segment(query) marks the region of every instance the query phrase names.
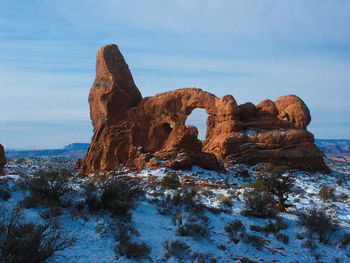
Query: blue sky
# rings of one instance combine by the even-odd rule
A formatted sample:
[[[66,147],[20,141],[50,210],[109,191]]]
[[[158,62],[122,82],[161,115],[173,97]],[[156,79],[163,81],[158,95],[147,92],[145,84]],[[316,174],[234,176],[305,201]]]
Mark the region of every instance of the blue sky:
[[[240,104],[249,101],[256,103],[266,98],[275,99],[284,94],[297,94],[307,103],[312,115],[312,121],[308,128],[318,138],[337,138],[350,139],[350,1],[248,1],[204,1],[132,1],[71,1],[32,1],[0,0],[0,142],[7,148],[59,148],[71,142],[89,142],[92,134],[92,128],[89,116],[88,94],[95,76],[95,58],[98,47],[110,43],[118,44],[132,72],[136,83],[144,97],[174,89],[186,87],[198,87],[220,96],[231,93]],[[198,113],[193,120],[201,130],[205,122]]]

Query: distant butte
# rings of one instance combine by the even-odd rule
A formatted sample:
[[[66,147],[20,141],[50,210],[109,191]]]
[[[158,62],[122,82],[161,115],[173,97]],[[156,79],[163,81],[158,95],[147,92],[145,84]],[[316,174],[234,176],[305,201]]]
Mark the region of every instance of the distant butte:
[[[126,166],[141,169],[145,167],[168,167],[172,169],[189,169],[194,165],[213,170],[223,170],[225,165],[231,165],[241,163],[252,165],[263,162],[282,162],[287,163],[292,167],[304,170],[329,172],[329,168],[325,165],[322,153],[314,143],[314,135],[305,129],[311,120],[309,109],[301,99],[294,95],[288,95],[280,97],[274,101],[266,99],[255,105],[249,102],[238,106],[233,96],[229,95],[218,98],[212,94],[197,88],[185,88],[158,94],[152,97],[143,98],[139,90],[136,86],[128,66],[116,45],[107,45],[100,48],[97,53],[96,70],[96,77],[89,94],[90,114],[94,130],[93,136],[85,157],[81,164],[82,173],[88,173],[115,169]],[[204,108],[208,115],[206,136],[203,142],[197,139],[198,131],[196,127],[185,124],[187,118],[195,108]]]

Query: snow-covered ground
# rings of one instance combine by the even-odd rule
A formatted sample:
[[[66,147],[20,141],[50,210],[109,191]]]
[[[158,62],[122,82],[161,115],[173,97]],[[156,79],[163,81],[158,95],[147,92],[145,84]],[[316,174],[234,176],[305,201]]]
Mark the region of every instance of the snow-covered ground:
[[[288,235],[289,239],[287,243],[280,241],[271,233],[267,235],[250,229],[250,225],[264,226],[275,219],[265,219],[242,216],[240,211],[244,208],[243,193],[249,189],[245,186],[254,179],[254,167],[248,168],[243,165],[238,165],[229,169],[227,173],[220,173],[195,167],[190,171],[180,171],[176,172],[185,186],[181,188],[194,187],[198,190],[194,198],[205,206],[200,215],[207,217],[208,227],[199,218],[196,222],[205,227],[209,232],[207,237],[178,236],[178,226],[174,225],[174,215],[181,213],[183,222],[189,222],[193,212],[184,206],[171,206],[168,213],[159,214],[159,202],[167,197],[176,195],[177,190],[164,190],[160,184],[163,177],[172,172],[166,169],[151,170],[147,169],[137,172],[125,170],[117,173],[133,177],[141,182],[145,190],[145,196],[137,201],[136,207],[132,209],[132,220],[126,223],[133,226],[138,230],[139,235],[132,235],[132,241],[140,243],[145,242],[151,249],[150,257],[141,259],[128,258],[124,256],[117,259],[114,249],[118,243],[114,237],[114,230],[107,223],[119,221],[106,212],[86,213],[82,216],[76,215],[71,207],[63,208],[63,214],[55,217],[61,225],[75,235],[77,240],[74,245],[60,252],[47,262],[179,262],[175,257],[166,258],[165,240],[173,241],[177,239],[186,242],[191,250],[190,255],[199,252],[206,254],[207,261],[193,261],[197,262],[210,262],[210,257],[218,262],[240,262],[244,258],[257,262],[350,262],[350,243],[344,248],[340,248],[336,241],[345,233],[350,233],[350,175],[347,169],[341,169],[338,162],[335,171],[328,175],[318,173],[292,172],[295,177],[295,190],[289,196],[287,202],[290,206],[286,212],[278,214],[288,226],[279,232]],[[28,161],[10,162],[7,166],[7,175],[0,177],[0,187],[10,189],[12,197],[5,201],[0,198],[1,206],[13,207],[29,193],[17,186],[19,182],[25,180],[26,176],[34,174],[38,169],[69,169],[74,164],[51,159],[44,160],[34,159]],[[325,207],[330,214],[335,217],[340,227],[338,231],[333,233],[328,244],[321,244],[315,235],[313,239],[318,246],[314,249],[304,248],[303,244],[307,238],[299,239],[306,230],[297,224],[297,212],[314,205]],[[229,241],[229,237],[224,227],[231,220],[241,220],[245,228],[245,235],[255,236],[263,242],[262,248],[257,248],[248,242],[244,242],[243,237],[237,244]],[[115,172],[101,175],[80,176],[76,174],[71,180],[70,187],[75,190],[75,200],[81,199],[84,187],[89,181],[93,181],[98,186]],[[322,201],[317,194],[323,185],[334,186],[336,199],[332,200]],[[23,210],[27,221],[44,222],[39,213],[47,208],[40,207]],[[190,257],[185,258],[180,262],[191,262]],[[221,212],[215,212],[214,208],[222,208]],[[250,177],[241,171],[248,170]],[[226,197],[227,205],[221,200]],[[101,225],[105,232],[101,234]]]

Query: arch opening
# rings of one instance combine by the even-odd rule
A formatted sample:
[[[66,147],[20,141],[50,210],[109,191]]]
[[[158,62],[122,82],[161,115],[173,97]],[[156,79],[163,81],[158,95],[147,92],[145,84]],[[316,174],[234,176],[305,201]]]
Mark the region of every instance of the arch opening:
[[[207,121],[208,115],[205,109],[203,108],[197,108],[193,110],[190,115],[188,115],[186,120],[185,125],[191,125],[196,127],[198,131],[198,139],[201,141],[205,140],[206,133],[207,129]]]

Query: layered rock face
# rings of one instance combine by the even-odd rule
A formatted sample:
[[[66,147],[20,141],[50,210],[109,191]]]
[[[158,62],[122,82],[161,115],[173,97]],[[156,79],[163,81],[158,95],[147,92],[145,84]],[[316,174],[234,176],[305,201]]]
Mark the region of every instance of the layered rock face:
[[[311,120],[309,111],[304,102],[296,96],[290,95],[283,96],[273,101],[266,99],[255,105],[249,102],[238,106],[233,96],[229,95],[218,98],[212,94],[196,88],[185,88],[158,94],[152,97],[142,98],[141,94],[134,82],[128,66],[116,45],[108,45],[100,48],[97,53],[96,72],[96,78],[89,95],[91,117],[94,128],[94,132],[89,149],[81,165],[82,172],[87,173],[114,169],[125,166],[140,168],[147,167],[168,167],[174,169],[190,169],[194,164],[208,169],[220,170],[224,168],[224,164],[245,163],[251,165],[262,162],[284,162],[296,168],[314,171],[328,171],[321,152],[314,143],[314,136],[305,129]],[[202,143],[197,137],[198,131],[196,127],[185,124],[187,118],[195,108],[204,108],[208,115],[206,137]]]
[[[5,153],[4,147],[0,144],[0,173],[2,173],[3,169],[7,162],[6,158]]]

